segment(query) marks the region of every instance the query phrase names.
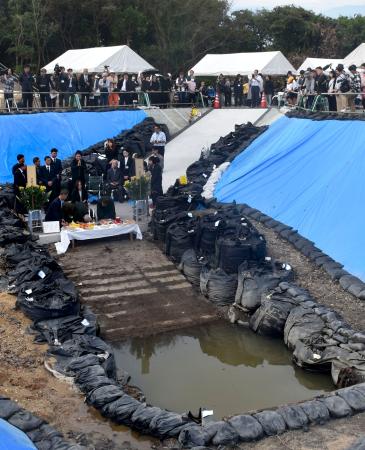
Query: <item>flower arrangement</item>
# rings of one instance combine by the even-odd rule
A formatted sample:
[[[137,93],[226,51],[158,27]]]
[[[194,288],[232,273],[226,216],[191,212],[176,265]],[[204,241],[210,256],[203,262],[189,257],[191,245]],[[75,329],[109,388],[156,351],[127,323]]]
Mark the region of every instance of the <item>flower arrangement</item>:
[[[51,192],[46,192],[46,186],[29,186],[27,187],[19,187],[19,194],[18,199],[27,210],[38,210],[42,208],[47,201]]]
[[[127,190],[129,198],[132,200],[142,200],[147,199],[150,192],[150,178],[144,175],[143,176],[137,177],[135,176],[128,180],[124,183],[124,188]]]

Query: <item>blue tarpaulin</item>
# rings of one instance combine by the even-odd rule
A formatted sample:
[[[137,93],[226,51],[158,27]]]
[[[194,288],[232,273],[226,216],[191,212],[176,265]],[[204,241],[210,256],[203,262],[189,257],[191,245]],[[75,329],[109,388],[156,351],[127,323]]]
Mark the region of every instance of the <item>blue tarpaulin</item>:
[[[364,206],[365,190],[364,174],[365,170],[365,122],[358,120],[315,120],[283,117],[275,123],[234,160],[217,185],[215,195],[219,201],[245,203],[282,222],[298,230],[300,234],[315,242],[316,246],[336,260],[343,264],[347,270],[365,281],[365,262],[363,253],[365,249],[365,210]]]
[[[36,450],[36,448],[27,436],[20,430],[4,420],[0,418],[0,450]]]
[[[81,150],[104,139],[114,136],[123,131],[131,128],[146,117],[145,112],[140,110],[128,111],[88,112],[42,113],[38,114],[0,115],[0,183],[12,182],[11,168],[16,162],[16,155],[20,153],[25,155],[27,164],[32,164],[33,156],[40,156],[43,165],[43,159],[53,147],[57,148],[61,159],[71,156],[77,150]]]

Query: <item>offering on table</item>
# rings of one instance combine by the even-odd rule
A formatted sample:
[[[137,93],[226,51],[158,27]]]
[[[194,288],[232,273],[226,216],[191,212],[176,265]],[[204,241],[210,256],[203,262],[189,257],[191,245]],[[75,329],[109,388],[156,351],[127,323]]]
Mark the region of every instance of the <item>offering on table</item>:
[[[115,224],[121,224],[122,222],[122,221],[120,217],[116,217],[114,221]]]

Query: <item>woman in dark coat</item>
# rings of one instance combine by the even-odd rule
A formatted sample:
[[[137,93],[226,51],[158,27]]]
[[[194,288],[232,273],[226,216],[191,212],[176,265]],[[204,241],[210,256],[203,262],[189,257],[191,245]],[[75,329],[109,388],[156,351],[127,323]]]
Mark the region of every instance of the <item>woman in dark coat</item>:
[[[80,151],[75,152],[75,157],[71,164],[72,185],[75,186],[77,180],[81,181],[83,187],[85,187],[86,183],[86,175],[87,177],[86,168],[86,164],[82,159],[82,155]]]
[[[159,163],[159,157],[151,156],[148,160],[148,164],[149,170],[151,174],[151,197],[154,207],[156,203],[157,197],[163,195],[162,184],[162,169]]]
[[[72,203],[81,202],[87,203],[88,199],[88,195],[87,191],[85,187],[80,180],[77,180],[71,193],[70,198],[70,199]]]

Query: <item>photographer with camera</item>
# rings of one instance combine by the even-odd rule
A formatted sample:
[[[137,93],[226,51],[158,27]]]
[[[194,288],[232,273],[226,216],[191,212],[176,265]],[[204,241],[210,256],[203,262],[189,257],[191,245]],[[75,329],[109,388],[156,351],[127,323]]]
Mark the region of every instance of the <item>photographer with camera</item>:
[[[79,81],[79,88],[81,92],[81,105],[82,107],[86,106],[86,107],[90,105],[89,99],[91,91],[92,91],[92,79],[88,72],[88,69],[85,68],[80,76]]]
[[[54,74],[56,85],[56,89],[58,90],[59,94],[59,106],[61,109],[64,105],[65,99],[65,95],[67,91],[67,75],[64,67],[60,67],[57,63],[54,69]]]
[[[13,71],[9,68],[0,74],[0,80],[4,85],[4,97],[5,105],[8,105],[10,108],[13,107],[14,93],[14,86],[16,81],[16,77],[13,75]]]
[[[35,81],[33,75],[30,70],[30,64],[25,64],[23,69],[23,73],[19,77],[19,83],[21,87],[22,91],[22,107],[31,110],[33,103],[33,86]]]

